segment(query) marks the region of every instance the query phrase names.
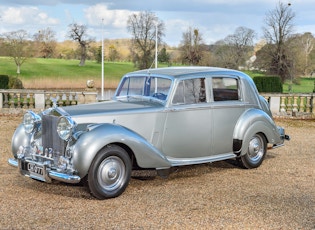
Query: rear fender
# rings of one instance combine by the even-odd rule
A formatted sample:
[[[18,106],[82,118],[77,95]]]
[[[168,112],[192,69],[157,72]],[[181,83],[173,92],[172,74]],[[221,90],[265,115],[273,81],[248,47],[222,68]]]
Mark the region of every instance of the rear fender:
[[[73,146],[71,147],[73,152],[73,156],[72,160],[74,168],[78,171],[80,177],[87,175],[88,171],[93,160],[99,151],[107,145],[117,143],[123,144],[129,147],[133,152],[136,159],[138,165],[143,168],[170,168],[170,163],[163,154],[145,139],[143,137],[129,129],[115,124],[103,124],[81,135]]]
[[[266,136],[267,143],[276,144],[282,143],[283,141],[280,136],[278,129],[271,117],[263,111],[258,109],[249,109],[240,117],[235,127],[233,137],[233,143],[240,143],[234,146],[234,152],[238,155],[242,155],[246,154],[247,148],[249,144],[251,138],[257,133],[262,133]]]

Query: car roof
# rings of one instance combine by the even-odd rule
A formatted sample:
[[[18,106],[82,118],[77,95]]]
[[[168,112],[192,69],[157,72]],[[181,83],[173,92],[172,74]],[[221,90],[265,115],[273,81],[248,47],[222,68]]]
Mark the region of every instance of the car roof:
[[[168,67],[152,69],[148,69],[136,71],[126,74],[129,75],[146,75],[150,74],[155,75],[162,75],[171,77],[178,78],[193,74],[198,74],[215,73],[228,74],[232,74],[240,76],[244,76],[244,73],[243,73],[239,71],[229,69],[216,67],[193,66],[192,66],[187,66],[183,67]]]

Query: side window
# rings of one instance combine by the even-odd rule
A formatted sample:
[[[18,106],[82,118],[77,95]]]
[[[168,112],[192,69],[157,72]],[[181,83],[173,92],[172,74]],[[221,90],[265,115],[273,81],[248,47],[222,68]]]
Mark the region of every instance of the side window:
[[[145,78],[143,77],[129,77],[125,78],[121,88],[118,95],[116,96],[120,96],[137,95],[143,95]]]
[[[239,100],[239,87],[238,80],[234,78],[216,77],[215,76],[212,80],[213,97],[214,101],[222,101]]]
[[[194,104],[207,102],[206,101],[205,79],[205,78],[198,78],[194,79],[189,79],[181,81],[178,85],[172,102],[174,104]]]
[[[150,88],[149,91],[149,95],[157,98],[161,100],[165,100],[166,99],[169,92],[172,81],[168,79],[152,77],[150,77],[147,81],[147,87],[149,83]]]

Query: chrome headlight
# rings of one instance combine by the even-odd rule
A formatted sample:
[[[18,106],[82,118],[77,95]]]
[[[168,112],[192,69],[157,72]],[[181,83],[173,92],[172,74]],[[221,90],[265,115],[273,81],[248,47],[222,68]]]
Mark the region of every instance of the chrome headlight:
[[[41,117],[33,112],[32,111],[28,111],[24,116],[23,119],[23,123],[26,133],[31,133],[34,129],[37,124],[41,122]]]
[[[57,131],[60,138],[66,141],[68,141],[70,138],[76,125],[74,121],[69,117],[60,117],[57,124]]]

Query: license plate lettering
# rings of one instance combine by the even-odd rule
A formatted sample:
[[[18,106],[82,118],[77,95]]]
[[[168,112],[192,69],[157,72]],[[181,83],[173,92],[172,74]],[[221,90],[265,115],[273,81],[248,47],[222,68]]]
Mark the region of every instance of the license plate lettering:
[[[29,172],[41,175],[43,175],[43,168],[41,166],[37,166],[37,165],[32,163],[28,163],[27,168],[27,169]]]

